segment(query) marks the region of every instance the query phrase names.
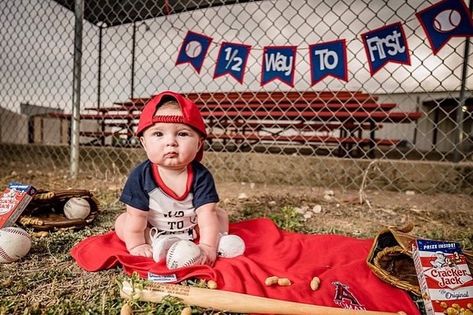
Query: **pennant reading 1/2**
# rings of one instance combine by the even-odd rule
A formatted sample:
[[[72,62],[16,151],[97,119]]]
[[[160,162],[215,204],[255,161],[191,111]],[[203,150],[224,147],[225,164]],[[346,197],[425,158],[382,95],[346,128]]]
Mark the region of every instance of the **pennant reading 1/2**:
[[[346,45],[346,41],[343,39],[329,42],[314,44],[309,46],[310,61],[311,67],[311,86],[312,86],[323,80],[326,76],[331,76],[348,82],[348,79]]]
[[[228,74],[235,78],[239,82],[242,84],[244,79],[245,70],[248,58],[250,52],[251,46],[239,44],[234,43],[224,42],[221,46],[218,56],[214,75],[214,79],[223,75]]]
[[[206,55],[210,45],[213,39],[210,37],[190,31],[188,31],[181,46],[176,63],[176,65],[186,63],[190,63],[199,74]]]
[[[416,15],[422,26],[430,43],[431,48],[434,54],[437,54],[442,47],[453,37],[460,37],[473,36],[473,23],[470,11],[468,9],[463,1],[459,0],[444,0],[433,5],[415,14]]]
[[[410,57],[407,42],[401,23],[399,22],[388,25],[382,27],[362,34],[363,43],[365,48],[371,75],[372,76],[386,64],[391,62],[410,65]]]
[[[264,46],[261,81],[261,86],[262,86],[272,81],[277,79],[285,83],[291,87],[294,87],[294,79],[295,61],[297,46]]]

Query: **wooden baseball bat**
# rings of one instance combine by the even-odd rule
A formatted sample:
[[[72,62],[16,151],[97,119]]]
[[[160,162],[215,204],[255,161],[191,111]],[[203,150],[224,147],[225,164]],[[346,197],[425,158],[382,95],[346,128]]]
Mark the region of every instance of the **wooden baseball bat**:
[[[158,303],[166,296],[173,296],[179,298],[186,304],[198,306],[205,308],[211,308],[217,310],[241,313],[276,314],[297,315],[382,315],[403,314],[403,312],[398,313],[360,310],[353,310],[313,305],[273,299],[220,290],[213,290],[201,288],[180,285],[155,283],[145,284],[143,288],[134,286],[125,280],[120,291],[121,297],[131,299],[137,299],[141,301],[154,302]]]

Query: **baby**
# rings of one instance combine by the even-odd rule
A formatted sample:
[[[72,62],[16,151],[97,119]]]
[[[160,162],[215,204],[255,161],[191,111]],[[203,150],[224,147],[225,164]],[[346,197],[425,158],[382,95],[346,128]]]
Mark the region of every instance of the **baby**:
[[[158,262],[164,260],[168,249],[175,242],[182,239],[191,240],[200,239],[198,244],[203,254],[203,263],[212,266],[215,262],[220,238],[228,232],[228,217],[225,211],[216,206],[219,199],[211,173],[199,162],[202,158],[204,141],[206,134],[205,125],[199,110],[195,104],[178,93],[166,91],[154,96],[145,106],[140,117],[137,133],[148,159],[136,167],[130,174],[124,187],[120,200],[126,204],[126,212],[120,215],[115,222],[115,230],[119,238],[124,241],[130,254],[140,256],[151,257]]]

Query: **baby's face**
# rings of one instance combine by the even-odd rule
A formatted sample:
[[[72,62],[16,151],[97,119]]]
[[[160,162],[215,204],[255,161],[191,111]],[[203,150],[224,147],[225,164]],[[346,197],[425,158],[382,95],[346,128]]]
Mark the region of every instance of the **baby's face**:
[[[193,161],[202,144],[201,138],[197,132],[187,125],[178,123],[156,123],[144,131],[142,138],[140,138],[149,160],[154,163],[162,167],[173,169],[180,169],[185,167]],[[177,108],[168,107],[160,110],[155,114],[159,115],[181,115],[181,111]]]

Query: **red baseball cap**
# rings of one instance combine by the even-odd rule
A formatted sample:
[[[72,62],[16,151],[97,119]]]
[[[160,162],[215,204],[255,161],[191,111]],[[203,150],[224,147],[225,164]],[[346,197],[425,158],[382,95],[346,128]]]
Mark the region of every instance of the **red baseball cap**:
[[[145,105],[141,113],[136,133],[138,137],[142,136],[143,132],[148,128],[158,122],[171,123],[181,123],[189,126],[196,130],[203,138],[207,137],[205,124],[201,114],[196,104],[178,93],[170,91],[164,91],[153,96]],[[182,115],[177,116],[165,115],[155,115],[159,106],[168,101],[176,101],[179,105],[181,109]],[[203,156],[203,144],[195,158],[195,160],[200,161]]]

